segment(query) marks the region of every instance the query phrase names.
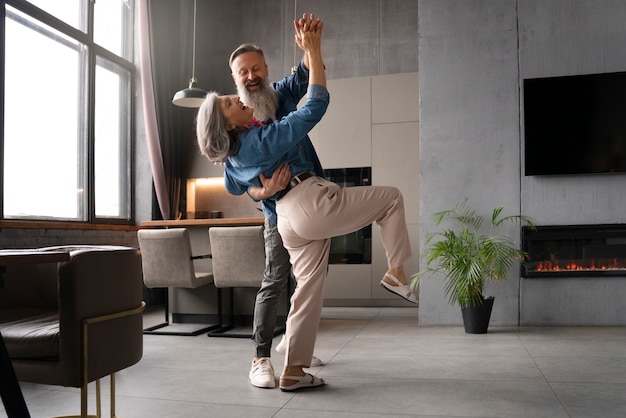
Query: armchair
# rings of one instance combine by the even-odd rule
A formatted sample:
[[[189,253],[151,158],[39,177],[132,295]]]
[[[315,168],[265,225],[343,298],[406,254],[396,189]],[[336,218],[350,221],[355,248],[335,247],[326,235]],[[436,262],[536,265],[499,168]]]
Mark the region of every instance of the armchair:
[[[145,305],[142,299],[141,259],[138,249],[113,246],[64,246],[43,248],[38,251],[69,251],[70,260],[65,262],[14,266],[6,267],[0,292],[0,329],[18,381],[81,388],[81,417],[87,417],[88,383],[96,381],[97,416],[100,417],[100,378],[110,376],[111,417],[115,416],[115,373],[136,363],[141,359],[143,350],[142,313]]]

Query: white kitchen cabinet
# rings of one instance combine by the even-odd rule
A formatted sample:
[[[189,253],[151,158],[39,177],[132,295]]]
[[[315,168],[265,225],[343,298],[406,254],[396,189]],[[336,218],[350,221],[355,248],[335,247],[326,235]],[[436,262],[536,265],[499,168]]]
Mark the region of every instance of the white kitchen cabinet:
[[[409,230],[414,256],[404,267],[408,275],[418,270],[419,240],[419,106],[418,73],[408,73],[335,80],[329,80],[330,106],[322,121],[311,131],[310,135],[324,168],[372,167],[372,185],[391,185],[399,188],[404,195],[407,224]],[[356,305],[375,306],[394,306],[408,304],[381,288],[379,283],[387,268],[385,253],[381,243],[378,227],[374,225],[372,232],[372,264],[331,264],[325,286],[325,306],[352,306]]]

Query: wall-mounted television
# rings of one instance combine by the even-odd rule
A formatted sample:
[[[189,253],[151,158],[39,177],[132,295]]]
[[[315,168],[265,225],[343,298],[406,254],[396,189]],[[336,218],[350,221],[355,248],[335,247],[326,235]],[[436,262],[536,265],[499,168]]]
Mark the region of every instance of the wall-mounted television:
[[[525,176],[626,172],[626,72],[609,73],[526,79],[523,83]]]

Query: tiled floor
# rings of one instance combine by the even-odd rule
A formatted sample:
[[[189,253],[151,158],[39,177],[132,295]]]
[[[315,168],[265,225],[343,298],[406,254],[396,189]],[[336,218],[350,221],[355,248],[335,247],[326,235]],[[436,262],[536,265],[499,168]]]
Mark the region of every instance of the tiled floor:
[[[327,386],[297,393],[285,393],[277,389],[261,389],[250,386],[247,376],[253,352],[252,342],[246,339],[163,336],[145,336],[144,358],[138,364],[119,373],[117,379],[117,414],[123,418],[146,417],[225,417],[330,418],[419,417],[626,417],[626,327],[530,327],[520,328],[490,327],[488,335],[466,335],[461,327],[417,327],[415,308],[325,308],[315,353],[325,361],[326,365],[310,370],[326,379]],[[25,397],[33,418],[77,413],[79,409],[79,393],[74,389],[22,384]],[[283,356],[276,354],[272,356],[277,375],[281,369]],[[108,416],[108,399],[103,404],[104,416]],[[108,379],[104,379],[103,387],[108,394]]]

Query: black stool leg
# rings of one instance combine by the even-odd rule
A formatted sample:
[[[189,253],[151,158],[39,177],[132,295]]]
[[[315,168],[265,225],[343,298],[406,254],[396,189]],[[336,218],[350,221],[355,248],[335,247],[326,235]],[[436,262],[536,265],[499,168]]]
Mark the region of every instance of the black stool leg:
[[[3,339],[0,333],[0,394],[8,416],[10,418],[31,418],[24,399],[7,350]]]

